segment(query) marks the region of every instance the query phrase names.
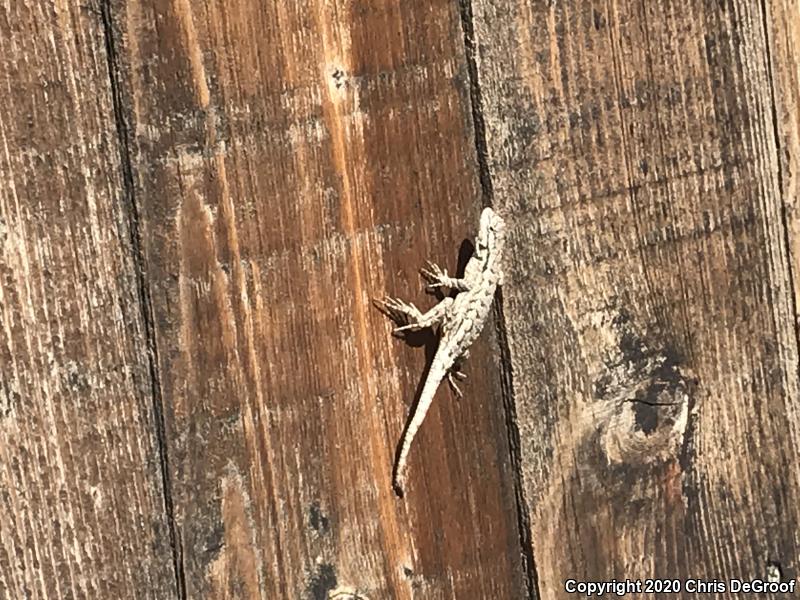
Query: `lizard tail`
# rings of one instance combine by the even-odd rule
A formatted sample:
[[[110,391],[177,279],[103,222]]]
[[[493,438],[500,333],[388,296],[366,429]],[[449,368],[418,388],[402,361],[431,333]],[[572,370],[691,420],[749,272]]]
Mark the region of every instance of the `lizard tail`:
[[[440,384],[446,375],[446,371],[437,366],[435,361],[429,372],[414,413],[405,430],[396,463],[393,485],[398,494],[402,497],[405,485],[405,472],[408,456],[412,442],[424,419],[432,403],[435,394]]]

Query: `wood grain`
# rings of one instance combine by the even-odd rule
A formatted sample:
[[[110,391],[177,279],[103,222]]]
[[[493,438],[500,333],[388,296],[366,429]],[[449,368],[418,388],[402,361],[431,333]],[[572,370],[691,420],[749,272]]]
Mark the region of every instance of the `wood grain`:
[[[775,61],[767,38],[782,23],[797,24],[789,1],[765,12],[758,3],[524,2],[476,0],[472,3],[488,167],[496,202],[513,223],[511,274],[504,296],[522,455],[540,597],[566,597],[563,580],[650,577],[765,578],[769,563],[779,565],[783,579],[796,577],[798,565],[798,435],[797,340],[784,200],[795,175],[782,179],[778,148],[796,134],[796,106],[791,99],[778,122],[789,128],[777,139],[771,78],[783,85],[796,79],[795,35],[784,29],[775,45],[784,51]]]
[[[370,303],[371,297],[390,293],[429,307],[416,271],[428,258],[454,269],[461,240],[474,234],[481,203],[459,9],[452,2],[262,2],[248,0],[163,3],[141,0],[115,4],[115,23],[124,44],[116,67],[125,91],[136,199],[140,212],[158,353],[159,384],[164,400],[175,512],[183,553],[183,574],[187,598],[324,598],[345,588],[366,598],[519,598],[523,587],[515,498],[493,335],[489,330],[470,360],[467,398],[459,404],[443,389],[411,452],[407,498],[394,496],[390,480],[396,445],[432,348],[407,346],[390,336],[391,325]]]
[[[768,61],[771,91],[775,105],[776,142],[778,151],[778,180],[783,201],[788,245],[790,251],[794,290],[795,314],[800,300],[800,282],[798,271],[800,264],[800,182],[798,176],[800,169],[800,4],[795,0],[784,0],[776,3],[764,3],[765,17],[765,33],[768,44]],[[800,432],[800,428],[795,428],[795,432]]]
[[[151,380],[119,159],[119,148],[107,65],[104,29],[98,15],[76,3],[33,1],[0,3],[0,597],[10,599],[171,599],[176,590],[161,482],[160,457],[152,414]]]
[[[0,3],[0,598],[201,599],[561,598],[565,579],[656,578],[798,577],[800,411],[798,407],[798,206],[800,6],[796,0],[701,2],[400,1],[108,0],[83,3]],[[389,483],[397,443],[436,343],[431,336],[392,339],[391,325],[369,302],[387,293],[429,308],[417,270],[428,258],[454,271],[484,202],[493,202],[511,224],[509,271],[497,320],[471,353],[464,401],[442,388],[411,452],[407,497],[396,498]]]

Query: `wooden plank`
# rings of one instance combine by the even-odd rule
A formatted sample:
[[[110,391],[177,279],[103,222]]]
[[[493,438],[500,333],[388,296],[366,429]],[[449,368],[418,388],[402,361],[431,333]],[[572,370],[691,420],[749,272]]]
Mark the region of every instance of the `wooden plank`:
[[[176,590],[161,481],[160,460],[154,425],[150,375],[119,161],[119,148],[107,65],[104,29],[98,15],[77,3],[33,1],[0,3],[0,597],[12,599],[174,598]]]
[[[779,165],[779,182],[787,229],[787,240],[791,254],[791,262],[794,287],[795,313],[800,299],[800,274],[797,269],[800,264],[800,181],[798,177],[800,171],[800,3],[796,0],[782,0],[778,2],[764,4],[766,24],[765,30],[768,42],[771,92],[776,106],[775,120]]]
[[[540,595],[544,598],[566,597],[564,580],[652,577],[755,578],[780,570],[783,580],[798,576],[798,430],[797,347],[789,256],[784,222],[767,39],[773,24],[759,3],[735,0],[719,3],[472,1],[488,168],[497,204],[512,222],[510,279],[504,293],[528,505]],[[783,68],[795,65],[794,48]]]
[[[341,2],[179,1],[132,0],[119,5],[115,20],[125,45],[118,68],[126,84],[127,116],[156,327],[160,377],[168,419],[169,456],[188,598],[322,598],[345,589],[367,598],[519,598],[523,584],[514,489],[492,331],[472,353],[467,399],[458,404],[442,389],[411,453],[408,496],[400,501],[389,483],[396,446],[425,365],[426,352],[391,338],[388,321],[369,302],[387,292],[428,307],[417,270],[429,258],[454,268],[460,242],[476,228],[480,196],[459,12],[453,3],[420,1]]]

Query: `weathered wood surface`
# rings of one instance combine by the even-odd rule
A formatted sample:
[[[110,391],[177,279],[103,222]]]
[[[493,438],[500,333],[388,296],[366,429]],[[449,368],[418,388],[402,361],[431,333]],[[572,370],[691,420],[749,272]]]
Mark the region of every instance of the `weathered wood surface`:
[[[796,577],[798,564],[798,413],[796,316],[785,212],[796,203],[796,185],[778,148],[796,148],[796,2],[765,6],[747,1],[692,3],[509,2],[476,0],[473,6],[488,165],[496,204],[513,222],[510,280],[504,294],[515,398],[520,425],[525,497],[529,506],[540,597],[564,597],[563,580],[651,577],[766,577],[769,562],[779,564],[784,578]],[[775,128],[776,95],[787,103]]]
[[[83,5],[39,0],[0,7],[0,598],[328,598],[559,598],[565,579],[758,577],[777,564],[784,579],[798,576],[798,389],[797,388],[798,204],[800,8],[796,0],[645,3],[550,2],[531,0],[261,2],[253,0],[104,0]],[[433,347],[424,335],[405,346],[369,300],[387,293],[429,307],[416,270],[429,258],[454,270],[459,247],[489,200],[511,221],[509,276],[500,311],[469,358],[464,401],[442,388],[411,452],[408,495],[398,500],[389,483],[397,443]]]
[[[154,422],[146,339],[142,325],[127,203],[122,186],[116,128],[102,26],[96,15],[78,6],[38,1],[0,3],[0,598],[11,600],[116,598],[165,600],[175,597],[174,571],[161,482],[161,467]]]
[[[800,281],[796,273],[800,260],[800,177],[800,2],[796,0],[783,0],[765,4],[766,34],[768,42],[771,92],[775,103],[775,123],[777,138],[779,182],[784,205],[787,239],[793,270],[795,313],[800,293]]]

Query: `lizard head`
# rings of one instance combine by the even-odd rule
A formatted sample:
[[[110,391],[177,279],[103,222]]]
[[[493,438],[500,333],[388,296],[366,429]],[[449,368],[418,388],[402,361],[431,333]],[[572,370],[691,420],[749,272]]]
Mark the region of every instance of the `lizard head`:
[[[500,254],[505,240],[505,221],[491,209],[488,207],[481,212],[479,231],[476,239],[475,256],[484,261],[491,254]]]

